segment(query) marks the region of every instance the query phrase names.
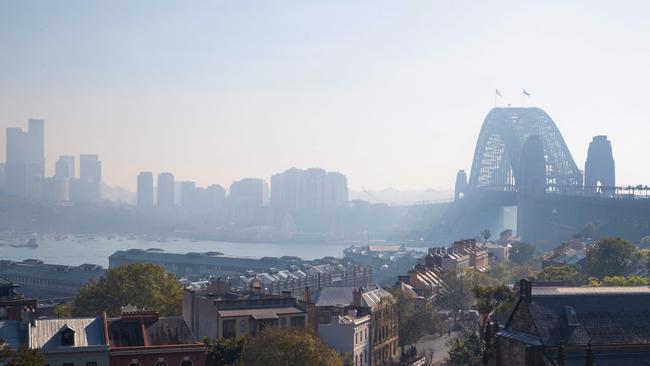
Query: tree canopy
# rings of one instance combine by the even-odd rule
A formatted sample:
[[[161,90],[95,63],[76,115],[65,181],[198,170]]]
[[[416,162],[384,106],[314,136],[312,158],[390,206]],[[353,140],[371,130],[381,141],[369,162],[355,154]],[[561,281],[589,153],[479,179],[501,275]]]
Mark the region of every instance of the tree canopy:
[[[251,339],[245,349],[243,356],[243,363],[247,366],[269,366],[273,365],[294,366],[301,366],[305,365],[318,366],[343,366],[342,358],[332,349],[317,337],[303,330],[293,329],[287,329],[267,328],[259,335]]]
[[[23,345],[19,346],[18,349],[14,350],[7,345],[3,340],[0,340],[0,362],[6,366],[45,366],[46,362],[45,358],[40,353],[37,349],[31,349]]]
[[[122,306],[131,305],[152,310],[157,310],[164,316],[180,315],[182,299],[182,287],[173,274],[167,272],[160,266],[152,264],[131,264],[126,266],[122,266],[108,269],[103,277],[97,281],[93,281],[83,286],[73,303],[73,315],[78,316],[93,316],[105,310],[108,316],[119,316]]]
[[[590,286],[646,286],[650,285],[650,281],[646,278],[636,275],[630,276],[606,276],[601,280],[594,278],[590,278],[588,284]]]
[[[479,336],[472,332],[466,332],[450,340],[449,345],[448,359],[445,365],[452,366],[478,366],[482,365],[483,344]]]
[[[548,281],[569,281],[578,286],[584,284],[585,280],[585,276],[577,270],[574,266],[566,265],[558,265],[556,266],[548,266],[542,269],[542,270],[537,276],[537,280]]]
[[[241,358],[245,348],[250,340],[248,337],[240,337],[236,338],[223,338],[216,340],[205,339],[204,344],[207,350],[206,355],[206,366],[236,366],[243,365]]]
[[[480,315],[481,329],[484,329],[489,314],[496,310],[502,306],[507,306],[513,304],[516,298],[512,290],[505,285],[491,286],[477,285],[473,287],[472,292],[476,302],[476,309]]]
[[[593,246],[587,250],[586,267],[588,274],[597,278],[602,278],[606,276],[624,276],[629,274],[637,263],[640,258],[639,252],[635,246],[623,239],[611,237],[602,239]]]
[[[532,259],[535,251],[535,246],[524,242],[513,242],[511,246],[509,253],[509,260],[517,264],[523,264]]]

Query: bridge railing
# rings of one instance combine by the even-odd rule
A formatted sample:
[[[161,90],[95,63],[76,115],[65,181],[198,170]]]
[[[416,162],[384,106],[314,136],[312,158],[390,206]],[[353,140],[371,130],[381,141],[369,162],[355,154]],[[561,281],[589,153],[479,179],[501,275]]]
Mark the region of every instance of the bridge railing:
[[[622,199],[646,199],[650,198],[650,186],[645,185],[604,187],[605,186],[583,186],[561,185],[555,185],[553,184],[546,187],[546,193],[553,194],[576,196],[598,197]],[[517,185],[507,184],[489,185],[479,187],[476,191],[516,192],[517,192]]]

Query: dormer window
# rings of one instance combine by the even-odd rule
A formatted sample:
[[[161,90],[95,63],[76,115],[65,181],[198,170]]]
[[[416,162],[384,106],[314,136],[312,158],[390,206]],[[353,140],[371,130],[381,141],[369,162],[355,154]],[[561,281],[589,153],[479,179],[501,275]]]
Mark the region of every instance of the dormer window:
[[[74,346],[75,344],[75,333],[74,329],[73,329],[66,324],[64,326],[60,332],[61,342],[61,346]]]

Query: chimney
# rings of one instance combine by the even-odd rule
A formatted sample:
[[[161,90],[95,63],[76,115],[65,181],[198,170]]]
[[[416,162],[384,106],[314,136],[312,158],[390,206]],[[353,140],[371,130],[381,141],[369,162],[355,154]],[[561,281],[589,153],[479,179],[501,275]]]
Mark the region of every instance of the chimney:
[[[303,296],[303,302],[306,304],[310,304],[311,302],[311,294],[310,289],[309,287],[305,287],[305,290]]]
[[[20,314],[21,318],[21,322],[26,325],[31,325],[29,326],[34,327],[36,318],[35,312],[33,308],[25,307],[23,307]]]
[[[352,305],[360,307],[361,306],[361,302],[363,290],[362,288],[356,289],[356,287],[353,291],[353,300]]]
[[[531,280],[525,279],[521,279],[520,282],[520,298],[522,298],[527,301],[531,301],[532,299],[532,288],[533,284]]]

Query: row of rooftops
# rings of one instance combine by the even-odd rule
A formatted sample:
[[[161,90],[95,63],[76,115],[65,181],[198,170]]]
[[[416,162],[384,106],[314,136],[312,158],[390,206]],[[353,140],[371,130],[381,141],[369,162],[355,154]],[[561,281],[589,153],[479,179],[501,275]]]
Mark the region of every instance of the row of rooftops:
[[[28,315],[22,320],[0,320],[0,337],[12,347],[23,345],[46,352],[64,347],[91,347],[99,349],[113,349],[123,347],[142,347],[184,345],[197,345],[197,340],[192,334],[182,317],[159,317],[158,313],[151,311],[132,310],[124,313],[118,318],[108,318],[104,315],[92,318],[36,319]]]

